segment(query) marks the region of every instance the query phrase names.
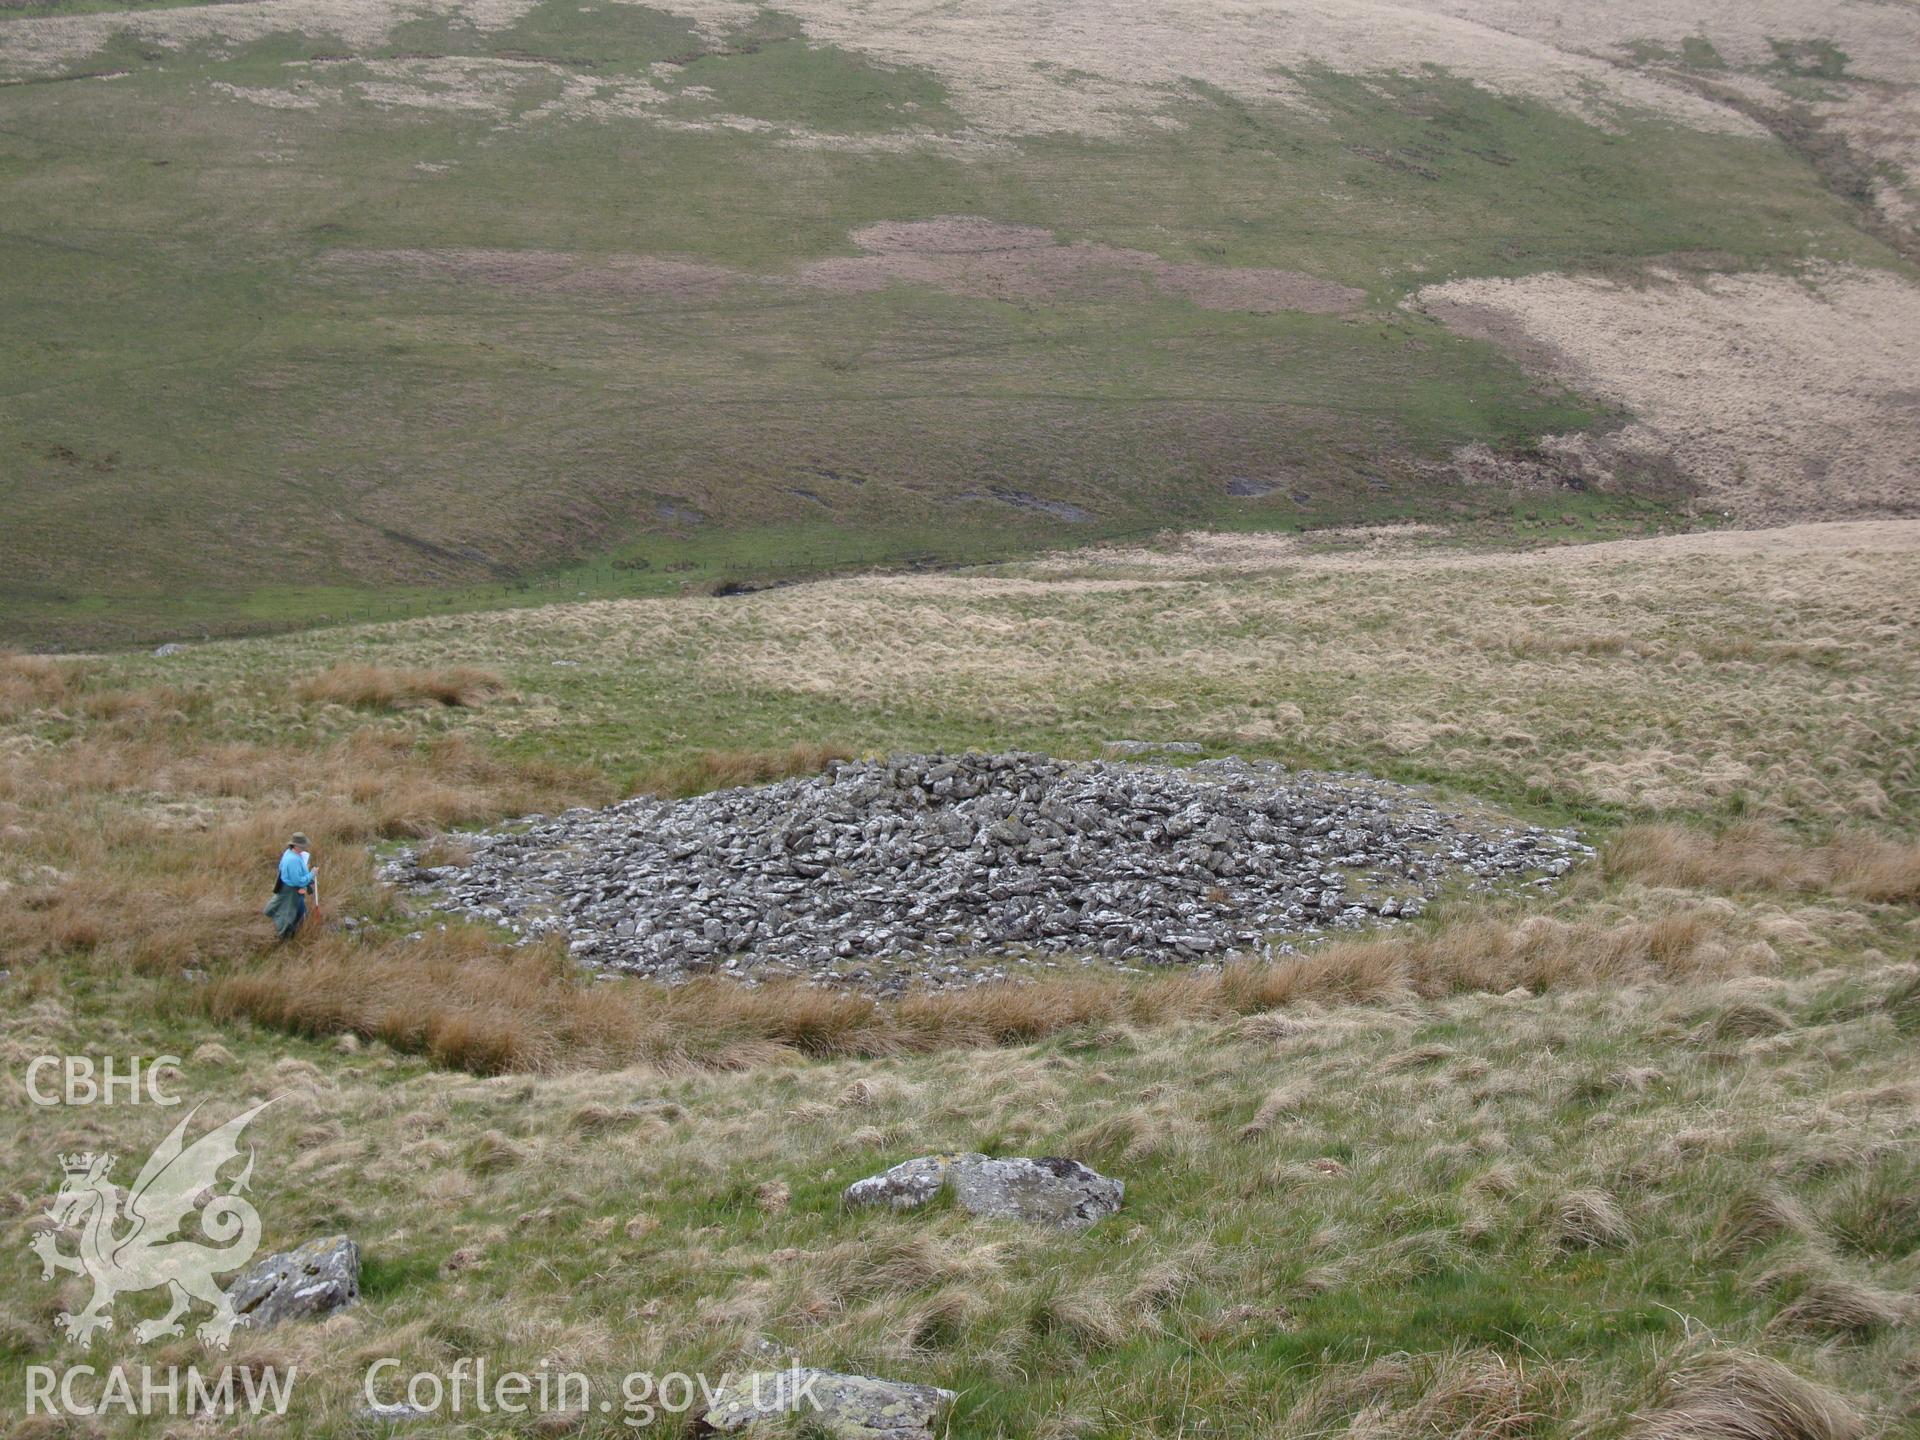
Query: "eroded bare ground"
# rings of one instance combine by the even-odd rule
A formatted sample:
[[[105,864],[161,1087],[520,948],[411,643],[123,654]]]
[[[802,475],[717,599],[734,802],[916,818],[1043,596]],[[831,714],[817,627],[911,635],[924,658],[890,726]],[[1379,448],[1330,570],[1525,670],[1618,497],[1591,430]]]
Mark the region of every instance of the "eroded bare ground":
[[[1641,283],[1551,274],[1504,280],[1462,280],[1420,291],[1415,301],[1463,332],[1489,338],[1553,377],[1623,406],[1638,418],[1610,441],[1615,459],[1635,453],[1667,457],[1704,488],[1710,502],[1747,521],[1913,512],[1920,504],[1914,457],[1920,454],[1920,289],[1892,274],[1830,267],[1794,278],[1756,273],[1691,278],[1655,269]]]
[[[801,282],[832,289],[871,290],[906,281],[954,294],[994,298],[1052,298],[1064,296],[1146,299],[1157,293],[1181,296],[1203,309],[1268,313],[1283,310],[1335,313],[1356,307],[1365,292],[1298,272],[1269,268],[1170,263],[1147,251],[1082,242],[1060,245],[1045,228],[1004,224],[978,217],[946,216],[923,221],[885,222],[853,231],[852,240],[865,254],[815,261],[801,268]]]

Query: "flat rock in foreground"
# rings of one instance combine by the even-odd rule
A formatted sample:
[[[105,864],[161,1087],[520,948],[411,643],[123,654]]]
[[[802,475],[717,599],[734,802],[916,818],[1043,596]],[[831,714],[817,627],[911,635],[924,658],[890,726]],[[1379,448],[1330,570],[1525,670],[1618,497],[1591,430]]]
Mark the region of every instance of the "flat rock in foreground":
[[[1012,1218],[1071,1231],[1081,1230],[1118,1211],[1124,1195],[1124,1182],[1101,1175],[1078,1161],[1056,1157],[990,1157],[976,1152],[919,1157],[851,1184],[842,1195],[848,1205],[884,1205],[896,1210],[912,1209],[930,1202],[944,1188],[950,1188],[957,1203],[972,1215],[984,1218]]]
[[[800,1422],[801,1433],[825,1432],[841,1440],[931,1440],[934,1422],[955,1398],[955,1392],[937,1387],[839,1373],[806,1367],[795,1367],[787,1370],[756,1373],[724,1382],[696,1427],[697,1433],[791,1433],[781,1427],[789,1415]]]

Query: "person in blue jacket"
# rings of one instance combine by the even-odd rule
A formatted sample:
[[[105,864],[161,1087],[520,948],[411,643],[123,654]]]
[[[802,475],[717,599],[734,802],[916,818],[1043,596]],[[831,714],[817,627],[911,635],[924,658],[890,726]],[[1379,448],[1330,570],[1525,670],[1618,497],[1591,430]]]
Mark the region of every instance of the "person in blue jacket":
[[[317,871],[310,863],[311,856],[307,835],[295,833],[279,860],[273,899],[264,912],[274,923],[280,939],[289,940],[297,931],[308,911],[308,898],[317,891]]]

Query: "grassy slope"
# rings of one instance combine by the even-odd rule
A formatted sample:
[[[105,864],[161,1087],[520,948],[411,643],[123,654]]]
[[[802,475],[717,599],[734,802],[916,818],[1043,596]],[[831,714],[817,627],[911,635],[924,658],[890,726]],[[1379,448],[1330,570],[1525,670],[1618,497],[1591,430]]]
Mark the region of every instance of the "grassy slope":
[[[1198,739],[1219,750],[1447,783],[1505,802],[1598,821],[1647,808],[1831,824],[1855,816],[1911,825],[1920,811],[1911,754],[1920,726],[1915,670],[1898,646],[1914,629],[1907,599],[1920,584],[1910,523],[1744,537],[1740,533],[1533,552],[1464,554],[1409,538],[1357,553],[1254,538],[1246,550],[1089,553],[991,576],[832,581],[736,598],[594,603],[365,629],[354,633],[352,655],[389,666],[475,665],[500,670],[520,696],[458,720],[524,758],[584,764],[628,781],[690,749],[830,741],[862,751],[1014,746],[1093,756],[1109,738]],[[246,677],[250,703],[223,707],[222,734],[237,740],[267,740],[286,719],[277,704],[294,676],[321,670],[345,655],[342,636],[326,631],[261,645],[197,647],[173,659],[126,661],[128,675],[176,685]],[[301,720],[325,735],[357,718],[335,710]]]
[[[762,1336],[809,1359],[957,1387],[956,1435],[1311,1434],[1617,1436],[1672,1395],[1697,1352],[1761,1351],[1872,1415],[1872,1428],[1760,1429],[1764,1437],[1899,1434],[1915,1413],[1914,1057],[1916,720],[1912,526],[1657,541],[1540,557],[1415,551],[1082,557],[1022,576],[830,583],[809,593],[450,620],[0,673],[0,822],[10,827],[0,939],[16,970],[0,993],[7,1053],[179,1051],[194,1099],[287,1093],[260,1128],[256,1191],[271,1245],[345,1226],[369,1252],[367,1303],[334,1325],[242,1339],[240,1354],[302,1368],[302,1433],[347,1435],[367,1360],[578,1366],[604,1385],[625,1371],[751,1364]],[[1213,1004],[1199,990],[1091,979],[917,1016],[773,998],[764,1008],[621,983],[579,987],[451,931],[423,970],[358,843],[595,794],[712,746],[839,736],[859,748],[1020,741],[1085,753],[1105,734],[1208,735],[1254,754],[1428,772],[1454,789],[1585,817],[1610,855],[1550,903],[1453,906],[1419,925],[1411,948],[1349,947],[1269,991],[1250,981]],[[1123,1216],[1074,1241],[933,1216],[848,1215],[837,1189],[882,1164],[944,1146],[1080,1155],[1129,1181]],[[337,909],[376,916],[375,938],[261,962],[253,881],[274,837],[295,823],[315,832]],[[172,1114],[9,1107],[0,1121],[0,1191],[20,1193],[5,1239],[22,1244],[59,1150],[106,1145],[143,1155]],[[297,683],[370,647],[391,664],[477,662],[505,671],[518,695],[473,709],[345,708],[345,682]],[[23,1260],[4,1307],[0,1385],[58,1357],[50,1320],[64,1298]],[[1875,874],[1834,868],[1810,842],[1873,813],[1896,845]],[[1619,830],[1646,817],[1724,821],[1738,812],[1788,822],[1799,842]],[[483,1080],[427,1069],[416,1048],[553,1071]],[[191,1341],[136,1351],[122,1325],[90,1357],[211,1362]],[[318,1038],[295,1038],[236,1019],[266,995]],[[848,650],[883,657],[854,685],[829,666]],[[571,777],[488,754],[570,756]],[[582,1417],[581,1433],[619,1434],[618,1415]],[[679,1055],[679,1074],[620,1066]]]
[[[1618,135],[1436,75],[1369,85],[1327,74],[1306,81],[1331,123],[1239,103],[1198,83],[1181,111],[1187,128],[1114,143],[1042,138],[961,160],[935,146],[895,153],[783,148],[756,134],[532,115],[562,93],[561,73],[536,72],[497,112],[378,107],[347,87],[377,77],[358,63],[305,65],[340,42],[285,34],[217,54],[189,49],[156,63],[123,38],[76,69],[128,68],[122,79],[7,87],[0,165],[9,187],[0,401],[0,510],[7,514],[0,633],[17,640],[136,640],[179,629],[338,616],[396,600],[474,605],[570,562],[624,559],[629,567],[561,577],[607,594],[920,555],[979,558],[1075,532],[1124,532],[1174,520],[1272,524],[1511,503],[1434,491],[1419,466],[1472,439],[1501,446],[1608,419],[1569,396],[1537,393],[1511,361],[1390,308],[1415,283],[1450,275],[1603,268],[1682,251],[1738,267],[1883,255],[1784,148],[1642,123]],[[863,297],[744,283],[692,298],[429,276],[344,257],[398,247],[567,251],[585,267],[622,254],[689,256],[764,275],[849,249],[847,231],[875,219],[977,213],[1186,261],[1293,268],[1364,287],[1372,300],[1359,317],[1222,315],[1175,301],[961,299],[906,286]],[[931,78],[801,42],[771,11],[722,52],[675,66],[661,115],[700,123],[724,113],[846,136],[957,127]],[[643,8],[550,3],[488,35],[423,17],[363,59],[392,55],[555,57],[566,73],[609,83],[706,48],[681,22]],[[1097,517],[1082,527],[961,495],[991,485],[1070,501]],[[213,89],[214,82],[262,91],[309,84],[317,109],[266,109]],[[1227,500],[1225,481],[1244,474],[1283,482],[1265,500]]]
[[[1826,910],[1788,963],[1811,978],[1295,1013],[1296,1027],[1206,1023],[908,1060],[846,1061],[675,1079],[639,1072],[481,1081],[430,1072],[381,1046],[349,1051],[175,1017],[126,1021],[119,1003],[45,998],[12,1021],[20,1044],[96,1049],[109,1032],[130,1051],[189,1054],[183,1086],[220,1114],[267,1092],[286,1097],[252,1132],[261,1157],[254,1190],[273,1245],[344,1228],[367,1248],[366,1301],[346,1322],[240,1339],[238,1356],[300,1369],[301,1433],[350,1434],[364,1365],[380,1355],[443,1374],[455,1356],[485,1356],[493,1369],[580,1368],[609,1396],[631,1370],[731,1370],[760,1362],[759,1337],[820,1363],[958,1388],[954,1435],[1315,1434],[1384,1402],[1389,1434],[1423,1435],[1421,1405],[1502,1435],[1619,1435],[1693,1334],[1779,1356],[1890,1419],[1912,1396],[1913,1341],[1897,1322],[1835,1320],[1832,1293],[1795,1319],[1796,1272],[1894,1315],[1914,1282],[1911,1127],[1898,1110],[1914,1084],[1910,1044],[1881,1003],[1890,979],[1857,958],[1876,927],[1836,944],[1842,913]],[[1081,1156],[1128,1181],[1127,1209],[1084,1238],[1059,1239],[945,1213],[899,1218],[842,1211],[839,1187],[907,1155],[948,1148]],[[149,1115],[46,1116],[8,1107],[7,1182],[36,1198],[51,1182],[54,1150],[107,1142],[137,1157],[160,1131]],[[58,1361],[50,1324],[63,1292],[35,1282],[21,1256],[0,1375],[12,1391],[24,1364]],[[122,1325],[89,1358],[218,1363],[191,1342],[133,1348]],[[1789,1217],[1779,1233],[1737,1231],[1770,1203]],[[584,1417],[581,1434],[622,1434],[616,1417]],[[1443,1398],[1466,1371],[1470,1396]]]

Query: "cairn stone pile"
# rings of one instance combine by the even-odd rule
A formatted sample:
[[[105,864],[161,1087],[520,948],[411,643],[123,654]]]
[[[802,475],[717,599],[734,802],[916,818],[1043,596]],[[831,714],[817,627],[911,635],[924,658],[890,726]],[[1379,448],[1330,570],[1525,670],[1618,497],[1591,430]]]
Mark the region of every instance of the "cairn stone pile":
[[[837,764],[822,776],[668,802],[645,797],[468,837],[470,862],[423,869],[407,851],[386,867],[389,879],[433,892],[442,909],[499,923],[527,937],[559,931],[585,964],[673,978],[714,969],[756,978],[786,973],[869,981],[914,972],[937,983],[997,973],[953,962],[964,957],[1100,956],[1115,962],[1175,962],[1274,953],[1275,938],[1414,915],[1447,882],[1483,887],[1524,877],[1546,885],[1585,850],[1570,835],[1448,813],[1407,788],[1229,760],[1178,768],[1141,764],[1075,763],[1018,753],[916,756]]]

